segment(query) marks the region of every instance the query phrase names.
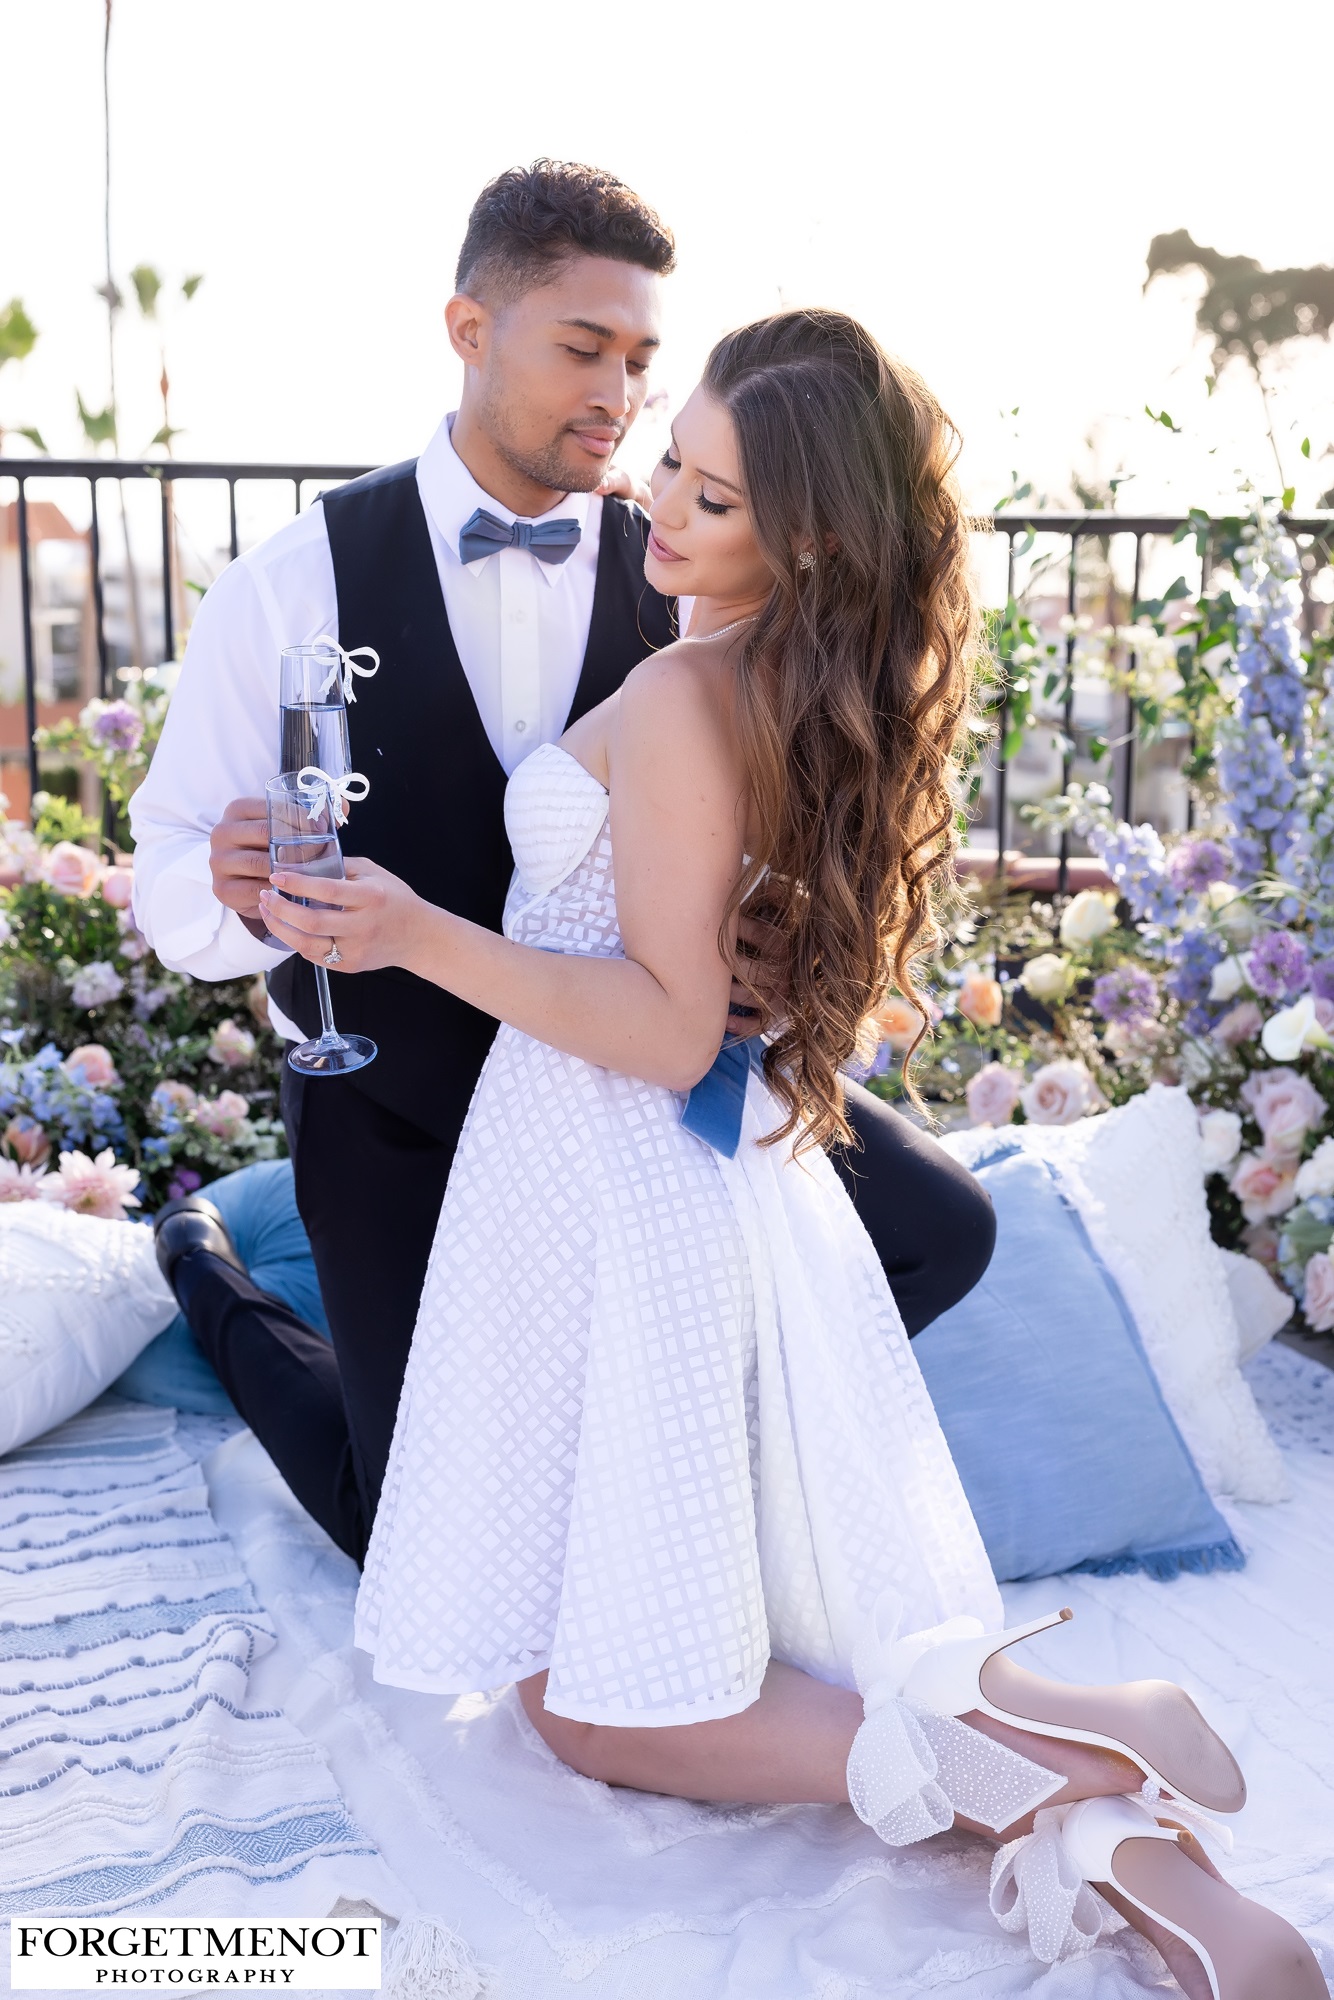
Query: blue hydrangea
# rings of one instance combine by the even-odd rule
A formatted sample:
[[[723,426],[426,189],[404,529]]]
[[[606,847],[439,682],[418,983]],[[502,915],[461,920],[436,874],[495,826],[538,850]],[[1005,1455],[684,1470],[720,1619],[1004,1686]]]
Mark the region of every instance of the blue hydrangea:
[[[25,1111],[46,1128],[63,1149],[79,1148],[95,1150],[123,1145],[125,1130],[120,1108],[112,1094],[91,1088],[64,1070],[62,1053],[54,1043],[48,1043],[26,1061],[11,1061],[0,1068],[0,1112]]]

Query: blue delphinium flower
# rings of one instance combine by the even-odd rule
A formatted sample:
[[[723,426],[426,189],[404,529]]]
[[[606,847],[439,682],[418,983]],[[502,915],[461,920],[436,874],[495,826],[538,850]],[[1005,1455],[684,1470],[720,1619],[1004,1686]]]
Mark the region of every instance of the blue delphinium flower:
[[[1227,849],[1220,841],[1207,837],[1199,837],[1182,842],[1172,849],[1167,860],[1168,871],[1174,886],[1185,895],[1202,895],[1214,882],[1227,880],[1232,873],[1232,861]]]
[[[1166,850],[1156,830],[1147,823],[1135,828],[1123,821],[1110,826],[1096,823],[1089,825],[1085,835],[1119,892],[1129,904],[1136,920],[1162,924],[1171,924],[1180,914],[1181,898],[1169,875]]]
[[[1192,1034],[1206,1033],[1213,1024],[1214,1016],[1207,1004],[1213,969],[1227,954],[1226,944],[1216,933],[1203,929],[1191,929],[1169,941],[1166,952],[1169,968],[1165,983],[1172,994],[1186,1008],[1185,1025]]]
[[[1242,560],[1240,585],[1236,605],[1236,668],[1242,683],[1238,708],[1247,726],[1265,717],[1277,734],[1287,739],[1296,773],[1301,774],[1306,692],[1300,630],[1301,596],[1295,552],[1289,539],[1275,531],[1261,514]]]

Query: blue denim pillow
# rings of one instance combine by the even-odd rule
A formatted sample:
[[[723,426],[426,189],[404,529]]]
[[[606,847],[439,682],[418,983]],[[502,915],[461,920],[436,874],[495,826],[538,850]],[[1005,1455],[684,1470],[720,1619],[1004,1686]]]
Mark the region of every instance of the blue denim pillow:
[[[1244,1556],[1205,1488],[1165,1402],[1121,1293],[1098,1257],[1054,1167],[1002,1140],[975,1169],[995,1205],[998,1227],[995,1255],[985,1276],[965,1299],[921,1332],[912,1343],[997,1576],[1004,1581],[1080,1569],[1103,1575],[1139,1569],[1165,1580],[1185,1570],[1240,1569]]]
[[[279,1298],[328,1338],[328,1328],[307,1236],[296,1206],[291,1160],[258,1162],[224,1177],[200,1190],[222,1213],[242,1259],[257,1287]],[[114,1392],[144,1402],[201,1414],[227,1414],[233,1407],[216,1375],[200,1351],[181,1314],[151,1343],[111,1387]]]

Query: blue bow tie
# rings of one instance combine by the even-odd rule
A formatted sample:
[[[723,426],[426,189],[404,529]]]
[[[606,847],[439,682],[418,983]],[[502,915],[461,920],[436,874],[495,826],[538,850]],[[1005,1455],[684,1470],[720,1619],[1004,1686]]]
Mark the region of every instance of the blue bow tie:
[[[511,547],[528,548],[538,560],[548,564],[560,564],[566,561],[580,542],[581,526],[577,519],[567,517],[549,521],[504,523],[487,510],[477,508],[463,526],[459,540],[459,557],[464,565]]]

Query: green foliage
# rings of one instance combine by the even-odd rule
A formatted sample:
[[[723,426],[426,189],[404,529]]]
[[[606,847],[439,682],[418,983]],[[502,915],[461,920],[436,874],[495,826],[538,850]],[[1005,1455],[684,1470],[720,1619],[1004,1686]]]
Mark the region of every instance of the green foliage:
[[[38,337],[38,330],[24,309],[21,299],[14,297],[4,308],[0,308],[0,367],[11,361],[23,360],[32,350]]]
[[[115,443],[117,435],[117,426],[114,406],[110,405],[101,412],[92,412],[85,406],[81,393],[76,389],[76,399],[79,418],[85,437],[95,447],[107,442]]]
[[[34,836],[41,845],[50,846],[63,840],[80,845],[97,844],[100,836],[98,821],[84,813],[76,802],[54,793],[38,792],[33,799],[34,815],[32,829]]]
[[[163,280],[155,268],[147,263],[138,265],[131,270],[130,277],[142,315],[146,318],[156,318],[157,300],[162,288]]]
[[[1258,376],[1262,356],[1292,338],[1329,335],[1334,321],[1334,269],[1324,266],[1266,271],[1254,257],[1228,255],[1195,242],[1185,229],[1155,236],[1149,247],[1145,286],[1158,274],[1197,268],[1207,281],[1196,311],[1197,326],[1210,339],[1215,369],[1231,357],[1243,358]]]

